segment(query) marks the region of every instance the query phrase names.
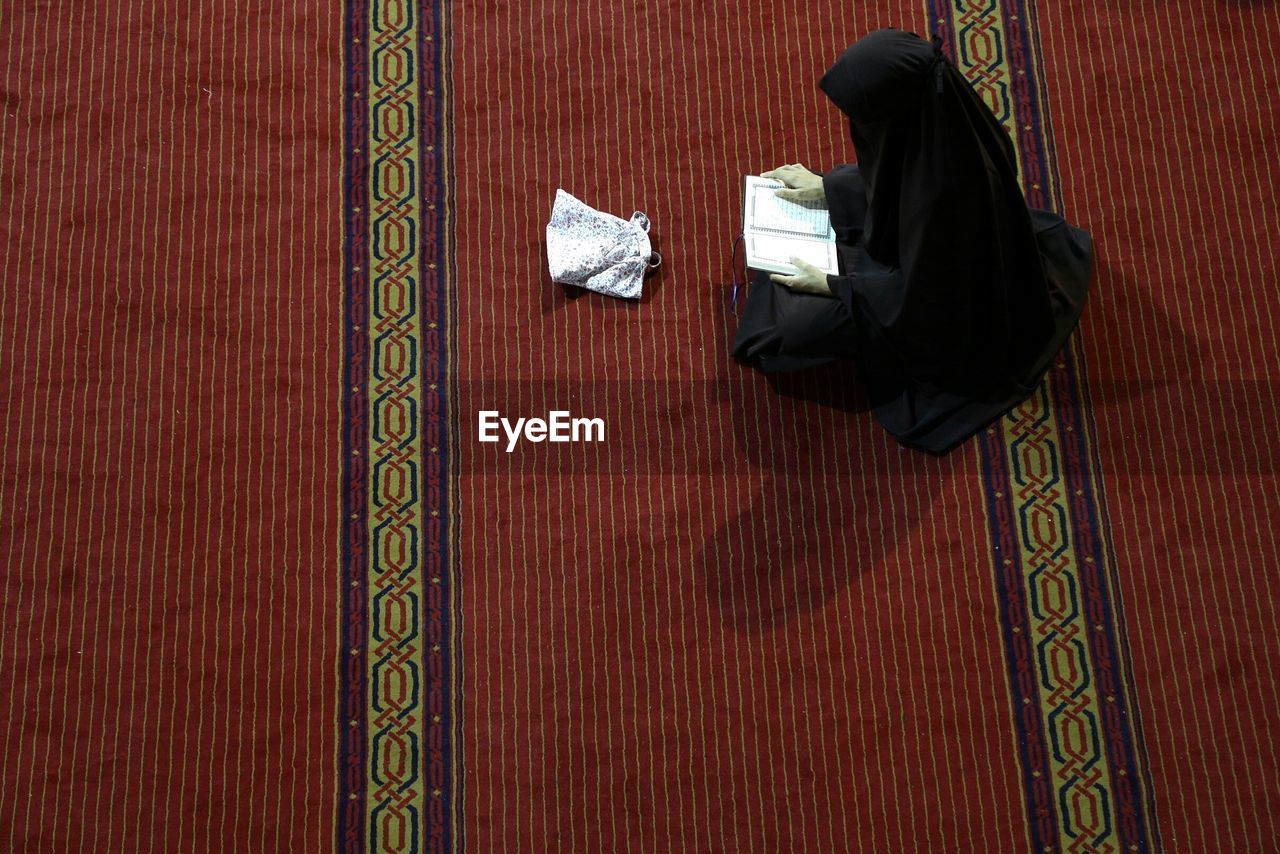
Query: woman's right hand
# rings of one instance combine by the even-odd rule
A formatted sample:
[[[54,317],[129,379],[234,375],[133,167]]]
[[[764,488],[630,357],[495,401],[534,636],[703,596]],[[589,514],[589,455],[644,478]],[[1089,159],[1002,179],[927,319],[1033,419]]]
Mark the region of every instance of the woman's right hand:
[[[775,191],[777,197],[785,200],[802,203],[825,202],[825,196],[822,177],[812,172],[800,164],[788,164],[762,173],[761,177],[774,179],[782,182],[786,186]]]

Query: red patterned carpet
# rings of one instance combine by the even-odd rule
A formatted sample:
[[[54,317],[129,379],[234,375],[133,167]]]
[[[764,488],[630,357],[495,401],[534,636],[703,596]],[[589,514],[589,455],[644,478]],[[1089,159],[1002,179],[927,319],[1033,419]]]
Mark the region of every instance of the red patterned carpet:
[[[0,849],[16,851],[837,851],[1264,852],[1280,847],[1277,721],[1277,380],[1276,5],[1231,1],[1123,7],[1083,3],[763,4],[444,4],[357,0],[318,7],[54,2],[0,16],[0,218],[5,250],[0,285],[0,553],[3,563]],[[1027,197],[1091,230],[1098,266],[1081,326],[1035,396],[944,459],[901,448],[872,419],[849,365],[773,381],[730,362],[728,285],[742,174],[800,160],[819,170],[852,157],[842,121],[814,84],[834,56],[858,35],[887,24],[944,35],[947,51],[1015,138]],[[548,281],[542,236],[557,187],[616,215],[645,210],[664,263],[637,304],[574,292]],[[477,412],[540,417],[553,408],[605,420],[606,443],[504,447],[477,442]]]
[[[315,13],[294,4],[266,18],[249,5],[216,4],[194,14],[189,4],[59,3],[8,7],[0,18],[4,62],[0,202],[4,247],[0,319],[0,393],[5,437],[0,455],[0,523],[4,608],[0,632],[4,772],[0,779],[0,849],[15,852],[166,851],[321,851],[333,845],[335,660],[338,645],[339,327],[341,304],[340,7]]]

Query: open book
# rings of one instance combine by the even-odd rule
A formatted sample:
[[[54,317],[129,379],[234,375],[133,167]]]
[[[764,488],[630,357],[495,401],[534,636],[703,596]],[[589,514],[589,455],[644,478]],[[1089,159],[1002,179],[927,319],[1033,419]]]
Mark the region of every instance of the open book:
[[[745,187],[743,232],[747,266],[752,269],[789,274],[798,272],[788,259],[797,257],[830,274],[839,274],[835,237],[826,208],[811,207],[778,198],[774,191],[785,186],[782,182],[758,176],[746,176]]]

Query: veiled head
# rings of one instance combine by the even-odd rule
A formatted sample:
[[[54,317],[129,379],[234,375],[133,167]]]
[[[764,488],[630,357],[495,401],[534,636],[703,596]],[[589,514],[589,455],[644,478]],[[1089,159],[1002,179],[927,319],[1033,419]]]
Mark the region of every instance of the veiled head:
[[[819,81],[820,88],[840,110],[855,123],[870,123],[883,120],[903,108],[912,106],[920,93],[919,82],[932,66],[934,59],[932,45],[917,34],[889,27],[869,33],[847,48]]]

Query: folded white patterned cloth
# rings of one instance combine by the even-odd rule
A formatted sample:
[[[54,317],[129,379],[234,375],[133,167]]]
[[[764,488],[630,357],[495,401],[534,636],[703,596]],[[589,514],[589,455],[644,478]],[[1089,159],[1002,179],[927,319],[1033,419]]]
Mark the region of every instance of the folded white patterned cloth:
[[[620,298],[637,298],[641,296],[644,275],[661,264],[661,256],[652,250],[648,233],[650,225],[647,215],[637,210],[628,221],[594,209],[563,190],[558,189],[546,235],[549,270],[553,281],[577,286]]]

